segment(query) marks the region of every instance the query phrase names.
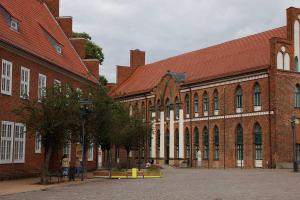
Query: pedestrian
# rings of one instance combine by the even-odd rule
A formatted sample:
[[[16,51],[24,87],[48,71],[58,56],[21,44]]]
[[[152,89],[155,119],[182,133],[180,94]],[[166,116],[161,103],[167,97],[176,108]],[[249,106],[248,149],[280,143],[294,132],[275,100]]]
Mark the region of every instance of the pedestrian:
[[[81,163],[78,157],[76,157],[75,164],[75,173],[77,177],[79,177],[81,170]]]
[[[64,155],[61,162],[62,171],[62,175],[64,176],[68,176],[68,174],[70,166],[70,162],[67,155],[65,153]]]

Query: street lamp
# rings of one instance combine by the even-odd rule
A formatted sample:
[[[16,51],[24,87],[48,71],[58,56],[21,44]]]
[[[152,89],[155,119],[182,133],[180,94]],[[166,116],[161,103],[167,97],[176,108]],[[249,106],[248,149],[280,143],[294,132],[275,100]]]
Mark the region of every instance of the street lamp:
[[[297,154],[295,140],[296,140],[295,137],[295,128],[296,124],[299,124],[299,118],[295,117],[297,116],[292,116],[291,120],[291,124],[293,135],[293,145],[292,143],[293,147],[293,168],[294,172],[298,172],[298,167]]]
[[[82,129],[81,132],[81,136],[82,154],[82,172],[81,181],[83,181],[85,176],[86,176],[86,168],[85,163],[86,165],[85,158],[85,125],[87,117],[90,112],[89,109],[89,105],[93,104],[92,103],[90,100],[86,100],[80,100],[79,102],[81,106],[80,109],[80,117]]]

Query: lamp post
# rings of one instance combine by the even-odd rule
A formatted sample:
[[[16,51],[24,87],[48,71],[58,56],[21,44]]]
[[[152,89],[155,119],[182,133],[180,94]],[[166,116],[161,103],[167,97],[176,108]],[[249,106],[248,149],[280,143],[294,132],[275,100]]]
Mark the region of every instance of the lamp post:
[[[81,125],[82,127],[81,132],[81,136],[82,154],[82,170],[81,181],[83,181],[86,176],[86,168],[85,163],[86,165],[85,150],[85,125],[87,117],[89,113],[89,107],[87,107],[93,103],[89,100],[80,100],[79,102],[81,106],[80,113]]]
[[[295,133],[295,128],[296,124],[299,124],[299,118],[295,117],[297,116],[292,116],[291,123],[292,131],[293,135],[293,139],[292,144],[293,142],[292,146],[293,144],[293,168],[294,172],[298,172],[298,165],[297,156],[296,147],[295,140],[296,142]]]

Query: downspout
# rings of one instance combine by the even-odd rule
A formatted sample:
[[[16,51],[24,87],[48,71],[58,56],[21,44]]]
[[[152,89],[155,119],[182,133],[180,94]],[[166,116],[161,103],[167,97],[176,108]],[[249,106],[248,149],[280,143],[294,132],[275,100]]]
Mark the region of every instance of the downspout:
[[[224,128],[223,132],[224,130],[223,146],[224,150],[224,159],[223,157],[224,161],[223,160],[224,164],[224,169],[226,169],[226,100],[225,102],[226,96],[226,86],[224,86],[224,93],[223,97],[224,95],[223,103],[224,117],[223,121],[224,119],[224,125],[223,130]]]
[[[193,117],[191,110],[193,109],[191,109],[193,106],[191,103],[192,95],[191,91],[191,87],[189,85],[190,100],[189,99],[190,103],[190,120],[189,119],[190,123],[190,167],[193,167],[193,136],[192,132],[193,134],[192,125],[192,115]]]
[[[148,144],[149,140],[148,142],[149,138],[149,121],[148,110],[148,106],[147,97],[148,96],[144,95],[145,99],[145,112],[146,128],[147,132],[146,133],[146,143],[145,147],[146,145],[145,149],[146,155],[144,155],[144,162],[147,162],[148,158],[149,142]],[[149,156],[150,158],[150,155]]]
[[[269,115],[268,113],[269,117],[269,137],[270,153],[270,162],[268,168],[272,168],[273,163],[272,158],[273,160],[272,153],[272,143],[271,128],[271,87],[270,89],[271,85],[270,74],[270,68],[268,71],[268,90],[269,96],[268,94],[269,104]]]
[[[211,159],[210,152],[211,152],[210,149],[210,120],[209,116],[210,106],[209,107],[210,103],[209,93],[207,93],[208,97],[208,111],[207,111],[208,113],[207,118],[208,134],[208,143],[209,147],[208,150],[209,148],[208,153],[208,170],[210,167],[210,157]],[[214,151],[214,134],[213,137],[213,143],[212,148],[213,146],[213,153]]]

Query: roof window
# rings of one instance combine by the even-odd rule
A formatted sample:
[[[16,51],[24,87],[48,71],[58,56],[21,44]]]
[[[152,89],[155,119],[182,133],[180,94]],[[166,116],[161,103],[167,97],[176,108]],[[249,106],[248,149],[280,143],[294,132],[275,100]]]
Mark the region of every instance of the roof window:
[[[12,18],[11,17],[10,24],[10,28],[15,31],[18,31],[19,29],[19,25],[18,21]]]

